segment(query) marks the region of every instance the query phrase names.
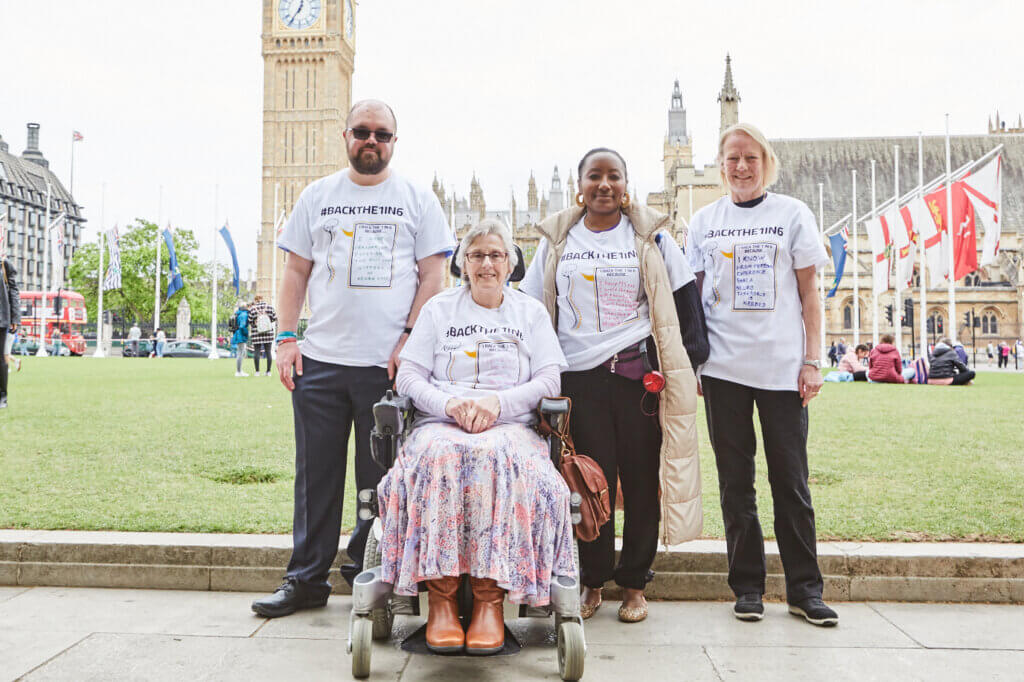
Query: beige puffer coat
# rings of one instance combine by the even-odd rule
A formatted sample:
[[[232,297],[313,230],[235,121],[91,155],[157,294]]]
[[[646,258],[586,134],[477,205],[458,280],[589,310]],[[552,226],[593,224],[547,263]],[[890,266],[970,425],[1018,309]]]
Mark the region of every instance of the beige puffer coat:
[[[655,238],[656,232],[668,226],[669,218],[644,206],[631,206],[623,210],[634,227],[641,276],[650,307],[653,336],[666,385],[659,402],[659,417],[663,436],[660,456],[661,518],[661,541],[668,545],[684,542],[701,536],[703,520],[700,469],[696,423],[696,379],[683,343],[667,270]],[[583,209],[574,207],[548,217],[538,226],[538,230],[549,242],[544,267],[544,303],[557,330],[556,267],[565,248],[569,230],[583,217]]]

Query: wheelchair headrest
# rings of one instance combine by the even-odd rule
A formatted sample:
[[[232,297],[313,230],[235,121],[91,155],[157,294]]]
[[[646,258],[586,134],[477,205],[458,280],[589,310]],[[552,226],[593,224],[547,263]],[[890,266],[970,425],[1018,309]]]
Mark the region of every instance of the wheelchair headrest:
[[[525,276],[526,268],[522,251],[518,245],[514,243],[514,247],[517,255],[517,264],[511,274],[509,282],[520,282]],[[457,263],[457,258],[459,250],[459,245],[457,245],[451,259],[450,270],[451,274],[458,279],[461,279],[461,271]]]

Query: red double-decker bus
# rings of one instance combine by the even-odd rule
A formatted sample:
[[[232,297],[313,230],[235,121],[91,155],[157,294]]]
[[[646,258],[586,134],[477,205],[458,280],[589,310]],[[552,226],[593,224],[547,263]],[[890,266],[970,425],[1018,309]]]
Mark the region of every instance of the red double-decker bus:
[[[69,290],[61,289],[56,292],[52,291],[46,292],[46,343],[51,346],[56,340],[66,346],[72,355],[82,356],[87,346],[81,331],[88,320],[84,299],[81,294]],[[38,345],[43,317],[43,292],[22,290],[20,294],[21,320],[19,333],[24,335],[27,341]]]

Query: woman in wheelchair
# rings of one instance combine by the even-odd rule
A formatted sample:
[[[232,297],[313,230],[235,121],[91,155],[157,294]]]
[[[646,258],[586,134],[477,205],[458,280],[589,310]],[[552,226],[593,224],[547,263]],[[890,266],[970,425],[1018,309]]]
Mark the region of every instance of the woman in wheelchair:
[[[551,461],[547,443],[530,428],[534,408],[542,397],[558,395],[565,360],[547,314],[539,302],[505,285],[518,260],[508,226],[489,218],[472,228],[463,239],[456,256],[465,286],[445,290],[426,303],[403,350],[396,382],[398,392],[411,398],[417,410],[415,427],[405,440],[397,460],[377,489],[382,527],[382,577],[400,595],[416,596],[419,582],[426,581],[429,606],[426,642],[433,651],[484,654],[499,652],[504,645],[503,599],[541,607],[549,602],[551,576],[576,576],[568,488]],[[474,601],[471,624],[465,633],[459,621],[456,594],[461,574],[468,574]]]

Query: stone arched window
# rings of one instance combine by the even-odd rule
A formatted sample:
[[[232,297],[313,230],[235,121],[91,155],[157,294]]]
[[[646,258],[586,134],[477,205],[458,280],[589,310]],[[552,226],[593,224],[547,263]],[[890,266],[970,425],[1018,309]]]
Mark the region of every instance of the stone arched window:
[[[983,334],[989,334],[994,335],[998,333],[997,315],[994,311],[988,310],[983,312],[981,318],[981,329]]]
[[[945,329],[944,316],[942,312],[938,310],[933,310],[929,312],[928,321],[928,325],[936,336],[940,336],[945,334]]]
[[[843,308],[843,330],[852,329],[853,324],[852,321],[853,314],[852,305],[846,304]]]

